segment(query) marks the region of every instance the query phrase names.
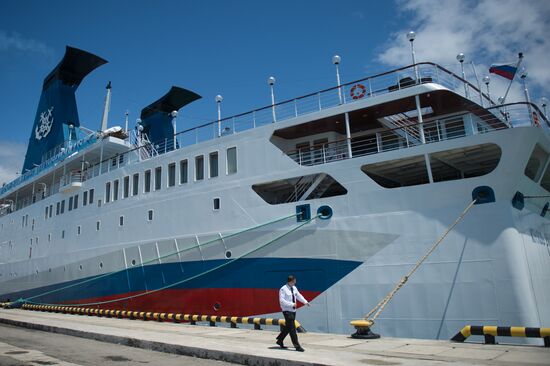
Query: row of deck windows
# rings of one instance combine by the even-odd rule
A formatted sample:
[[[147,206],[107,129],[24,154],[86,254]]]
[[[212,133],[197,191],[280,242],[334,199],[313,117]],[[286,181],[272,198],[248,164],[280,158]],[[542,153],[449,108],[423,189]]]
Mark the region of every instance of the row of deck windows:
[[[146,170],[143,174],[143,193],[150,193],[152,190],[157,191],[161,190],[163,185],[163,167],[159,166],[152,170]],[[130,190],[130,176],[124,177],[122,181],[122,198],[128,198],[131,190],[132,197],[139,194],[140,177],[140,173],[136,173],[131,176],[132,185]],[[120,182],[118,179],[105,184],[105,203],[113,202],[119,200],[120,188]],[[226,174],[228,175],[237,173],[237,154],[236,147],[227,148],[226,160],[227,164]],[[219,176],[219,156],[218,152],[213,152],[208,155],[208,178],[214,178]],[[204,155],[195,156],[195,171],[194,177],[195,181],[205,180],[205,166]],[[177,164],[173,162],[168,164],[166,179],[167,177],[166,187],[174,187],[176,184],[177,172],[176,173]],[[188,171],[189,165],[187,159],[179,161],[179,184],[185,184],[189,182]]]

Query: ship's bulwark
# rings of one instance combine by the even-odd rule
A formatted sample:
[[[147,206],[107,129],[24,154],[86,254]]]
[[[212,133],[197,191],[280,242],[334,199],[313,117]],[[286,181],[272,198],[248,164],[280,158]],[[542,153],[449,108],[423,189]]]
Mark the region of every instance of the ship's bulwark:
[[[88,278],[34,289],[2,296],[13,300],[30,298],[30,303],[59,304],[88,304],[93,307],[130,310],[210,314],[228,314],[236,316],[245,316],[278,312],[278,290],[291,272],[299,278],[300,290],[308,299],[312,300],[360,265],[358,261],[319,259],[273,258],[242,258],[237,261],[222,260],[193,261],[182,263],[168,263],[134,267],[96,279]]]

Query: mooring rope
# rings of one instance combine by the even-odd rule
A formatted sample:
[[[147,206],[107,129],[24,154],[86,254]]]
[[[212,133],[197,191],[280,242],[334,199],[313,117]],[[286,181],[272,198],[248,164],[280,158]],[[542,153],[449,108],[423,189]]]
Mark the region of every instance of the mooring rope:
[[[523,196],[523,198],[550,198],[550,195],[525,195],[527,196]]]
[[[430,248],[413,267],[395,286],[386,296],[386,297],[379,302],[364,318],[373,324],[377,318],[397,292],[403,287],[410,277],[422,264],[439,245],[454,228],[465,216],[477,201],[473,200],[456,219],[451,226],[449,226]]]
[[[69,304],[56,304],[44,303],[29,301],[29,299],[21,299],[21,302],[38,305],[61,306],[94,306],[117,302],[128,300],[149,295],[160,291],[165,290],[192,280],[218,270],[234,262],[259,250],[264,248],[278,240],[288,235],[316,219],[320,216],[317,215],[303,222],[280,235],[253,249],[231,260],[225,262],[220,265],[198,274],[173,283],[150,291],[143,292],[138,294],[115,299],[103,301],[87,303]]]
[[[220,236],[201,244],[196,244],[171,253],[142,262],[142,265],[144,265],[175,255],[187,252],[200,247],[202,248],[213,244],[239,235],[256,229],[280,222],[297,216],[297,214],[294,214],[275,219],[255,226],[247,228],[225,236]],[[15,301],[14,303],[26,302],[30,302],[30,300],[55,293],[91,282],[126,271],[129,268],[122,268],[122,269],[90,278],[55,289],[48,291],[26,298],[22,298]]]

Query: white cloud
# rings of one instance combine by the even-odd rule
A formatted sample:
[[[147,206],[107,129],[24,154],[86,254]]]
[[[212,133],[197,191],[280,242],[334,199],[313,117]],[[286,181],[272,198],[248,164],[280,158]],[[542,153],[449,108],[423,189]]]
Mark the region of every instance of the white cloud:
[[[16,32],[7,32],[3,30],[0,30],[0,51],[8,51],[12,50],[28,52],[32,52],[39,53],[46,56],[51,56],[53,53],[53,49],[48,46],[44,43],[33,39],[23,37],[22,35]]]
[[[8,183],[17,177],[17,173],[21,171],[26,150],[26,146],[25,144],[6,141],[0,141],[0,186],[4,183]]]
[[[398,7],[402,12],[402,17],[411,19],[404,27],[391,35],[386,45],[385,51],[380,54],[377,61],[394,66],[401,66],[410,59],[410,45],[405,35],[408,30],[416,30],[415,47],[417,61],[431,61],[448,67],[457,73],[459,65],[455,58],[458,53],[462,52],[466,54],[466,62],[474,61],[480,78],[488,73],[488,66],[492,63],[517,61],[517,52],[523,52],[525,56],[522,66],[526,67],[529,73],[528,86],[540,94],[548,90],[550,79],[550,12],[550,1],[544,0],[519,1],[515,0],[485,0],[475,1],[453,0],[438,1],[424,0],[398,0]],[[507,80],[491,74],[491,88],[498,96],[502,95],[507,86]],[[510,96],[507,101],[522,97],[522,90],[520,84],[516,82]],[[467,76],[470,81],[474,81],[471,67],[466,67]]]

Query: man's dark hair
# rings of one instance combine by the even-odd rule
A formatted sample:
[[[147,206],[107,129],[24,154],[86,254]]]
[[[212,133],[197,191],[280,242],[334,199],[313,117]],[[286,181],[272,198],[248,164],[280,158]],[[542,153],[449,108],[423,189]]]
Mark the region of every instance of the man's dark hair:
[[[295,276],[293,275],[289,275],[287,278],[287,283],[289,283],[293,281],[294,279],[295,281]]]

